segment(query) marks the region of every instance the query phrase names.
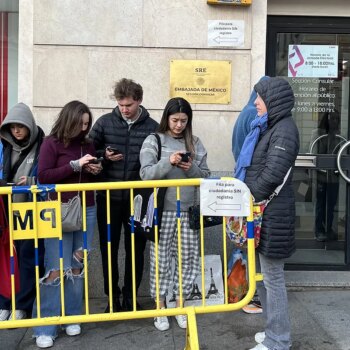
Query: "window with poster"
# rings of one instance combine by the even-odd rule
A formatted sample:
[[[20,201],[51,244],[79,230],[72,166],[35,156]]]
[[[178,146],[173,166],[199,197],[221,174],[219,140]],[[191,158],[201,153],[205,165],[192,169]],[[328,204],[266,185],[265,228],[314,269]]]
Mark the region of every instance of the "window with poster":
[[[293,115],[300,133],[300,153],[296,162],[293,178],[296,200],[296,227],[297,251],[287,262],[287,268],[314,269],[350,269],[350,252],[347,242],[350,236],[349,229],[348,205],[350,190],[349,183],[341,176],[337,161],[339,152],[341,170],[346,173],[350,170],[350,159],[348,148],[344,148],[349,138],[349,112],[350,23],[346,18],[314,17],[268,16],[268,27],[266,69],[267,75],[283,77],[291,83],[295,97],[295,104]]]

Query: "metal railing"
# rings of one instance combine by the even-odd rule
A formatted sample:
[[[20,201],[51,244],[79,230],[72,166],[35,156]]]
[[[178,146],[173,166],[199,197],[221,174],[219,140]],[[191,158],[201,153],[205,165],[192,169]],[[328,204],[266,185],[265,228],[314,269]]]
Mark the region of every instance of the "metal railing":
[[[0,329],[27,327],[46,325],[68,324],[149,318],[164,316],[173,316],[186,314],[188,318],[185,349],[199,349],[196,314],[237,311],[250,302],[254,295],[256,288],[256,282],[262,280],[262,275],[256,273],[255,257],[254,228],[252,212],[252,199],[249,200],[250,213],[247,217],[248,228],[247,251],[248,275],[249,289],[244,298],[238,302],[233,304],[228,303],[226,217],[223,216],[222,232],[221,231],[223,255],[224,303],[219,305],[207,305],[205,293],[202,293],[202,302],[200,306],[186,306],[164,309],[159,308],[159,291],[156,300],[156,309],[148,310],[136,310],[135,237],[134,233],[131,234],[132,254],[133,311],[123,312],[100,313],[94,314],[90,313],[89,287],[89,264],[86,243],[86,191],[106,191],[107,219],[107,227],[110,223],[110,190],[129,190],[131,199],[135,189],[148,188],[154,188],[154,199],[155,209],[157,205],[157,187],[176,187],[177,201],[181,204],[180,188],[190,186],[200,186],[202,179],[183,179],[181,180],[138,181],[128,182],[110,182],[106,183],[51,185],[0,187],[0,195],[7,195],[8,201],[10,248],[11,265],[13,262],[13,241],[19,239],[33,239],[35,248],[35,266],[37,310],[37,318],[19,320],[15,319],[0,323]],[[41,317],[40,306],[38,240],[44,238],[59,238],[62,247],[61,212],[61,193],[82,191],[84,245],[85,297],[85,314],[73,316],[65,316],[64,289],[64,268],[62,254],[60,258],[61,316]],[[204,238],[203,215],[200,219],[201,225],[199,233],[201,264],[202,290],[205,291],[204,282],[205,269],[204,252],[205,243]],[[181,253],[181,234],[180,215],[177,219],[178,236],[180,305],[183,305]],[[16,193],[33,193],[33,202],[13,203],[11,196]],[[43,192],[57,192],[58,199],[54,201],[37,201],[37,194]],[[11,300],[12,310],[16,310],[14,269],[12,265],[11,272],[11,287],[12,295]],[[110,288],[112,283],[111,258],[111,246],[109,241],[107,248],[109,267],[108,271]],[[159,229],[155,227],[155,238],[156,252],[158,252],[158,241]],[[158,275],[158,254],[156,254],[156,285],[159,286]],[[130,213],[134,214],[133,199],[131,202]],[[110,289],[109,301],[111,306],[113,293]],[[225,179],[231,181],[240,181],[232,178]]]

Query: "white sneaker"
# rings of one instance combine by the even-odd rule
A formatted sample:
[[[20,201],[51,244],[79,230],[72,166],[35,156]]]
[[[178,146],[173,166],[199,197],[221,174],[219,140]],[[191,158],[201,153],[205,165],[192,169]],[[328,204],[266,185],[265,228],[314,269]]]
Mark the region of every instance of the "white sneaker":
[[[265,336],[265,332],[259,332],[255,334],[255,341],[259,344],[263,342],[265,338],[266,334]]]
[[[15,319],[18,320],[25,319],[27,318],[27,314],[26,311],[22,310],[15,310]],[[12,310],[8,319],[9,320],[14,320],[13,314]]]
[[[165,331],[169,329],[170,325],[169,324],[168,318],[166,316],[162,316],[160,317],[155,317],[154,320],[154,324],[155,328],[156,328],[161,331]],[[165,309],[165,307],[164,307],[160,309]]]
[[[52,337],[44,335],[43,335],[36,337],[36,345],[40,348],[48,348],[53,346],[53,341]]]
[[[251,350],[269,350],[265,345],[261,344],[257,344],[255,347],[250,349]]]
[[[187,327],[187,316],[185,315],[176,315],[175,317],[179,327],[183,329],[186,329]]]
[[[8,318],[10,314],[10,311],[9,310],[1,309],[0,310],[0,321],[6,321]]]
[[[68,325],[65,329],[67,335],[70,336],[75,336],[81,334],[81,329],[80,325],[76,324],[72,324],[74,325]]]

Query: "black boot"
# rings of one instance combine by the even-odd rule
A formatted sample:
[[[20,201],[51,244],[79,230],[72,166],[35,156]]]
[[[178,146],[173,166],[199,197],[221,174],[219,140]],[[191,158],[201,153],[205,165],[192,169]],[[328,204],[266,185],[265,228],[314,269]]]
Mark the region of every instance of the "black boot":
[[[123,297],[122,307],[123,311],[133,311],[133,300],[131,298]],[[138,310],[142,310],[142,308],[140,304],[136,301],[136,309]]]
[[[114,299],[113,302],[113,312],[118,312],[122,311],[122,306],[121,308],[120,300],[118,299]],[[110,306],[109,301],[107,305],[107,306],[104,312],[105,313],[110,313]]]

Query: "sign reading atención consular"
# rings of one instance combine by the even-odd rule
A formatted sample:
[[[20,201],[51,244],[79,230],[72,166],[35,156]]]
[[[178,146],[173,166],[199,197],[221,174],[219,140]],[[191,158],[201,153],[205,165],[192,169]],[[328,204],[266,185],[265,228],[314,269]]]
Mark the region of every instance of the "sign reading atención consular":
[[[231,61],[193,60],[172,60],[170,67],[170,97],[183,97],[191,103],[206,104],[231,104]]]

